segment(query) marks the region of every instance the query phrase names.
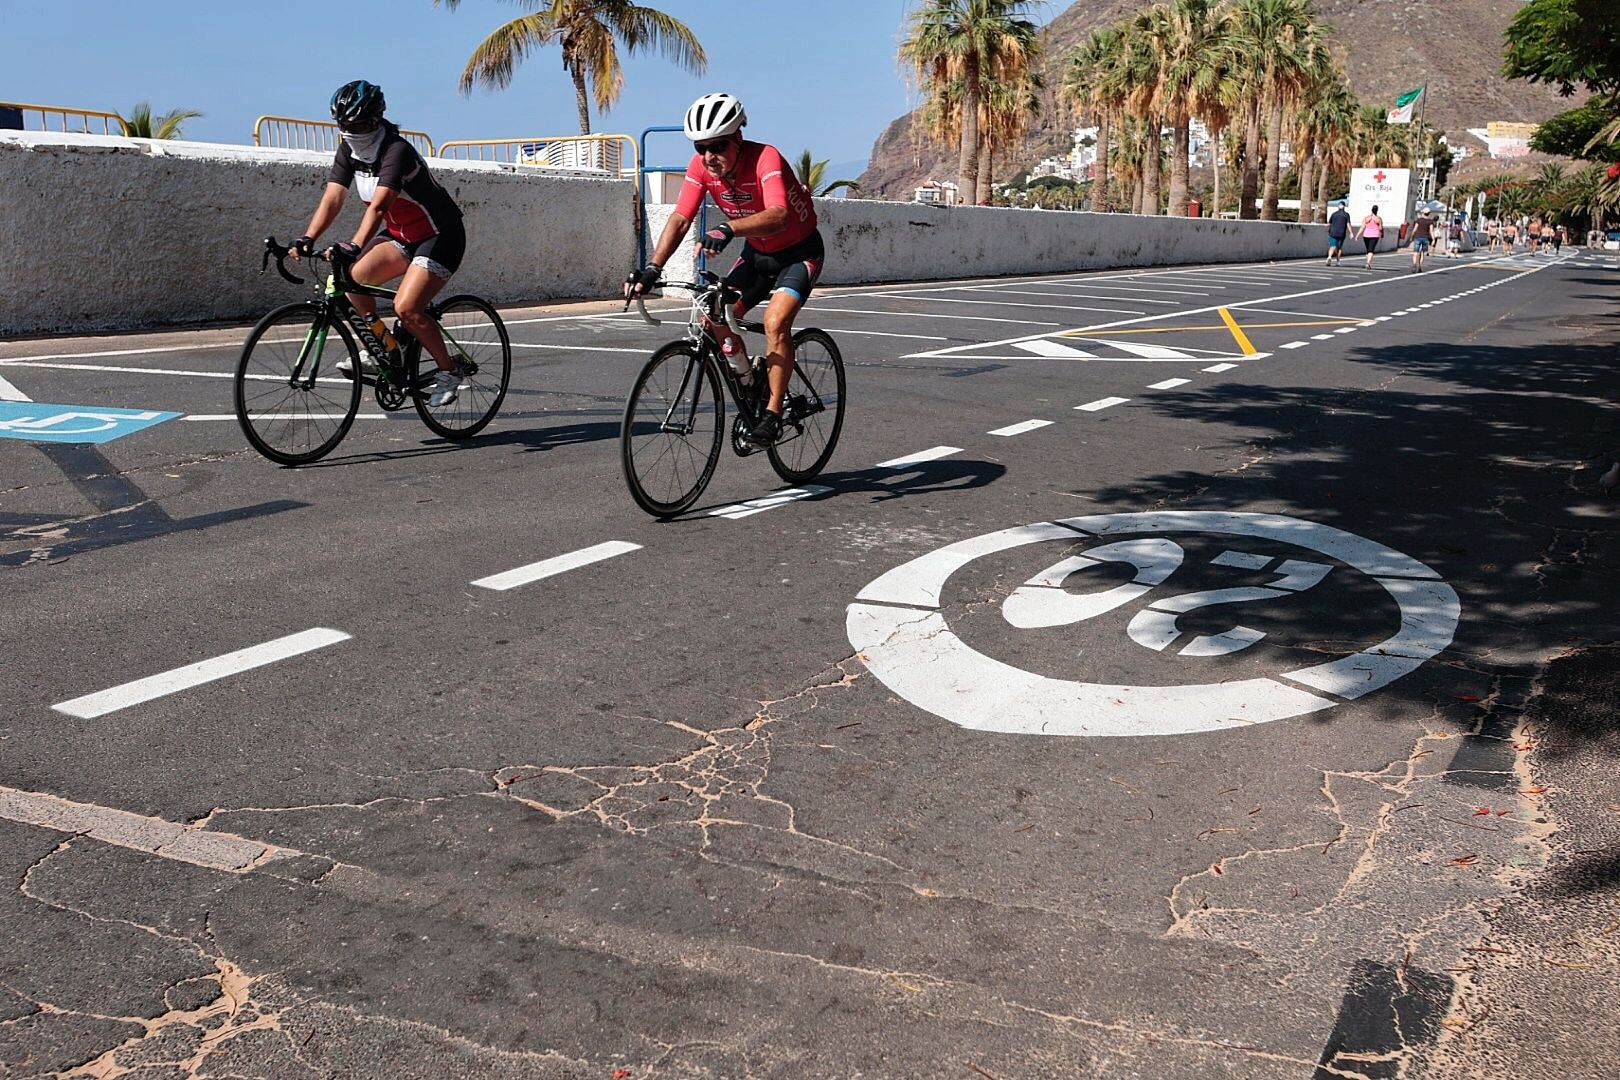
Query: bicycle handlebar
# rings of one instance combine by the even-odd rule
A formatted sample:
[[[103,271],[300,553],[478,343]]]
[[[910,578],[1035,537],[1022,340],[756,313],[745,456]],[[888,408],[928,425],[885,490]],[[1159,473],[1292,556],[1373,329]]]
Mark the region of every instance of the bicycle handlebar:
[[[305,279],[296,276],[287,269],[285,261],[292,247],[280,245],[272,235],[264,240],[265,249],[261,262],[261,275],[267,272],[270,260],[275,258],[277,271],[286,281],[300,285],[305,284]],[[349,286],[354,284],[345,271],[351,263],[335,250],[330,256],[320,252],[313,252],[303,257],[312,263],[324,261],[328,263],[337,277],[340,286]]]

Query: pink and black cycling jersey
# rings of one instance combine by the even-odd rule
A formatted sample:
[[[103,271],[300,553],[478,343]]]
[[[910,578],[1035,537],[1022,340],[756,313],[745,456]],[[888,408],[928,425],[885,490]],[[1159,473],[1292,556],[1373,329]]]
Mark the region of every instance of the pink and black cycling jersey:
[[[775,233],[747,237],[747,245],[762,253],[776,253],[797,244],[816,232],[817,221],[810,193],[799,181],[776,149],[766,144],[743,141],[732,179],[713,177],[704,166],[701,155],[695,155],[689,164],[675,212],[689,221],[695,220],[705,193],[711,195],[728,220],[745,217],[773,207],[782,207],[788,211],[789,222]]]
[[[433,178],[419,152],[390,126],[374,165],[353,156],[347,143],[339,146],[328,180],[348,188],[352,183],[359,197],[369,205],[378,187],[387,187],[399,193],[384,213],[384,227],[391,237],[406,244],[417,244],[447,231],[458,232],[462,229],[461,212],[451,197]]]

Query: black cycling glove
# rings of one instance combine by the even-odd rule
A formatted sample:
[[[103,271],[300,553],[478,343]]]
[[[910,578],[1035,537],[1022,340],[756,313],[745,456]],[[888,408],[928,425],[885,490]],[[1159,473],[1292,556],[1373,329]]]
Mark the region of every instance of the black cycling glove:
[[[290,246],[290,250],[295,253],[301,258],[307,258],[314,253],[314,239],[306,234],[297,238]]]
[[[351,242],[341,242],[333,245],[332,249],[333,257],[347,263],[352,263],[360,257],[362,250],[360,246]]]
[[[640,270],[630,272],[625,281],[628,295],[634,295],[648,291],[657,285],[662,275],[662,268],[654,264],[649,264]]]
[[[728,222],[722,222],[706,231],[699,241],[699,245],[706,254],[712,255],[720,253],[733,238],[735,234],[733,229]]]

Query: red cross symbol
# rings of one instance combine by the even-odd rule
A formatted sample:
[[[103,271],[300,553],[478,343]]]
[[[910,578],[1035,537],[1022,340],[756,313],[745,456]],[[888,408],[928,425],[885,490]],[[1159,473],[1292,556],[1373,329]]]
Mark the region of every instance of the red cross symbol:
[[[1382,184],[1386,180],[1386,175],[1381,169],[1374,175],[1373,179],[1378,183]]]

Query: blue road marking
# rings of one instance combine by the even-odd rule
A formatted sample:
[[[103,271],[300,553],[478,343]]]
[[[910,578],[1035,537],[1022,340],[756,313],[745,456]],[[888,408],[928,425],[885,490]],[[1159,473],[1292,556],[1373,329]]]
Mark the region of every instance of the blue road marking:
[[[148,427],[181,416],[178,412],[95,407],[29,402],[0,402],[0,437],[40,442],[98,444],[108,442]]]

